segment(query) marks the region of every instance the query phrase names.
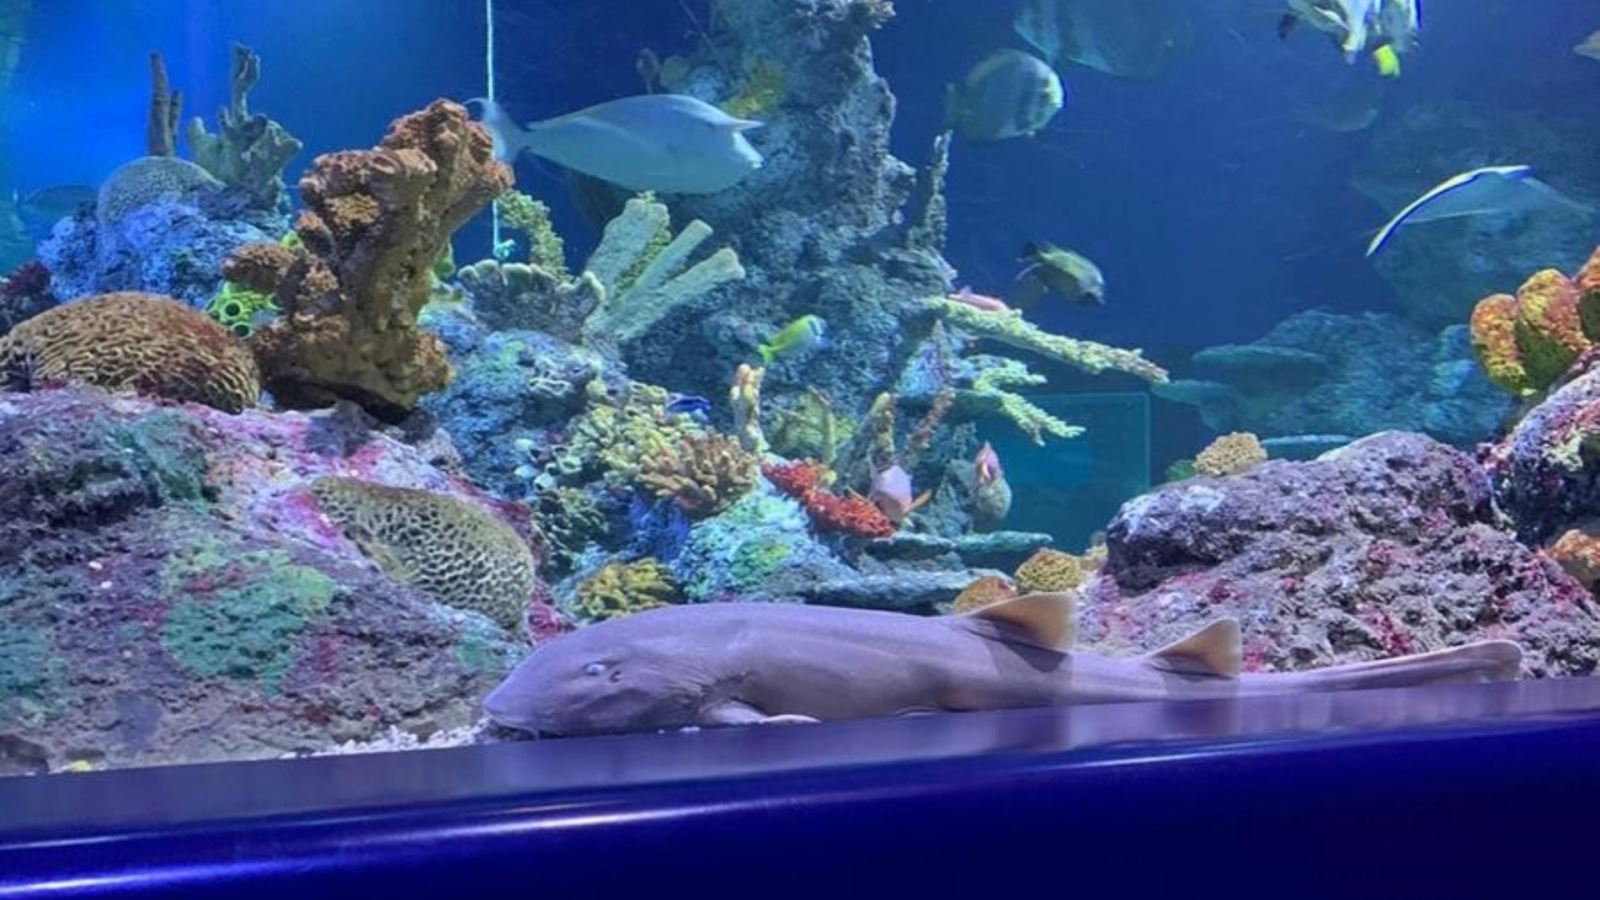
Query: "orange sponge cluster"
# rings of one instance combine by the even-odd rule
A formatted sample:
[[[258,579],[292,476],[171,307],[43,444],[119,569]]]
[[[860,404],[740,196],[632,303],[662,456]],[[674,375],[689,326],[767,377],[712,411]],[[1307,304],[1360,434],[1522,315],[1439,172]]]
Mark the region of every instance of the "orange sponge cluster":
[[[1567,372],[1576,359],[1600,338],[1600,249],[1572,279],[1553,269],[1541,271],[1526,281],[1514,296],[1500,293],[1486,298],[1476,305],[1469,324],[1477,359],[1492,382],[1517,395],[1530,395],[1547,389]]]

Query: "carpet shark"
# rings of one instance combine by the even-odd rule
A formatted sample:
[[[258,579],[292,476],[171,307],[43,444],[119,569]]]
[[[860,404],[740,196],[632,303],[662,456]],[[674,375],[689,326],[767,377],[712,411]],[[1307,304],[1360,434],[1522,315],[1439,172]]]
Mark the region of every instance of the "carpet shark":
[[[1031,594],[960,616],[937,617],[795,604],[729,603],[666,607],[596,624],[558,638],[531,653],[484,701],[489,718],[502,726],[548,736],[618,733],[746,724],[785,724],[909,714],[1152,700],[1212,699],[1246,695],[1510,680],[1518,676],[1522,653],[1514,641],[1488,641],[1409,656],[1294,673],[1240,674],[1240,624],[1226,618],[1145,656],[1121,658],[1070,651],[1074,594]]]

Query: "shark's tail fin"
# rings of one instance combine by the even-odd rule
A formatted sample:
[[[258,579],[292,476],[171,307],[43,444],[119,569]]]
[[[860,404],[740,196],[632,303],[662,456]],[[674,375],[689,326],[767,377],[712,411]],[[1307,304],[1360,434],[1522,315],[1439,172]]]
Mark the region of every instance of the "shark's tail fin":
[[[1522,651],[1518,643],[1502,640],[1492,640],[1446,649],[1378,661],[1345,665],[1303,673],[1306,688],[1321,691],[1399,687],[1451,683],[1480,683],[1515,680],[1521,668]]]

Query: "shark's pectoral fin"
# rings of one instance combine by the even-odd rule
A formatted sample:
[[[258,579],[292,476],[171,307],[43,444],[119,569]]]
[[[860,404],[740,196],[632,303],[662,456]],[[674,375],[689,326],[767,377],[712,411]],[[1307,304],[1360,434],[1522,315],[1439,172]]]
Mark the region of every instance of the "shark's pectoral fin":
[[[820,724],[820,720],[810,716],[795,714],[784,714],[782,715],[768,716],[759,720],[756,724],[769,725]]]
[[[967,615],[971,618],[996,622],[1021,632],[1030,642],[1042,647],[1055,650],[1064,650],[1071,646],[1074,627],[1074,595],[1069,592],[1031,594],[987,606]]]
[[[1182,673],[1237,678],[1241,669],[1241,638],[1239,621],[1231,618],[1224,618],[1211,623],[1191,634],[1150,654],[1147,658],[1153,664],[1168,670]]]
[[[703,714],[703,724],[714,726],[816,724],[821,721],[811,716],[791,714],[770,715],[746,702],[735,700],[727,700],[706,709]]]

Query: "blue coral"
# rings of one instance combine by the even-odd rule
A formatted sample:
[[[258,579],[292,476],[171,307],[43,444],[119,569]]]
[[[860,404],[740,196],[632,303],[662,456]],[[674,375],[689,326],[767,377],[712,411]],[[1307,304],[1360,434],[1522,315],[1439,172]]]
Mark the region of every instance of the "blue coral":
[[[763,483],[756,491],[752,491],[722,514],[695,524],[672,568],[690,602],[709,602],[757,593],[782,595],[786,587],[850,575],[852,571],[811,535],[808,518],[798,504]]]

